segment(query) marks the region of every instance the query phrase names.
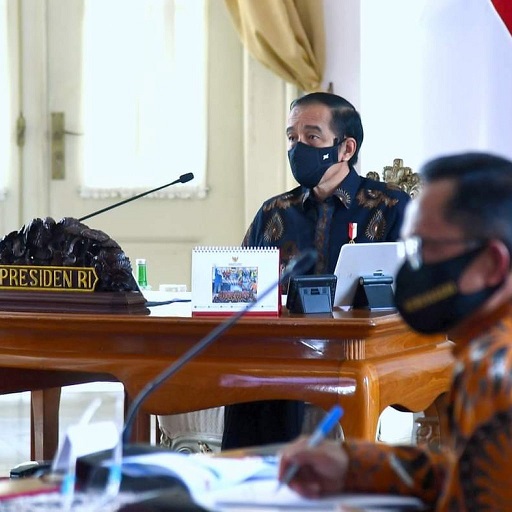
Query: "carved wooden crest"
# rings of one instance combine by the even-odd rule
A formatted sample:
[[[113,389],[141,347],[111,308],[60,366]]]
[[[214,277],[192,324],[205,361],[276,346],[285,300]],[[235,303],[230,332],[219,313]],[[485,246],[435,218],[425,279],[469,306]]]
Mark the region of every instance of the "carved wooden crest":
[[[30,223],[0,239],[0,310],[9,311],[81,312],[96,313],[126,313],[147,314],[146,301],[134,279],[129,259],[119,245],[104,232],[90,228],[76,219],[67,217],[57,222],[50,217],[33,219]]]
[[[389,184],[395,185],[407,193],[413,198],[417,196],[421,188],[421,179],[418,173],[413,172],[411,168],[403,165],[403,160],[399,158],[393,160],[393,166],[385,166],[383,169],[383,181]],[[365,177],[379,181],[380,181],[380,176],[378,172],[370,171]]]

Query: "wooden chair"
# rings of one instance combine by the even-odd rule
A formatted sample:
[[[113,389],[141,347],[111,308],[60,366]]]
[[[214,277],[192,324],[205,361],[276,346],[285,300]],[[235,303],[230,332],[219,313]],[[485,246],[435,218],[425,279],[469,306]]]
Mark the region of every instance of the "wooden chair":
[[[196,453],[219,452],[221,447],[223,428],[223,406],[194,412],[174,415],[158,416],[158,435],[161,444],[174,450],[186,453]],[[306,404],[305,415],[301,433],[306,434],[312,433],[325,414],[323,409],[313,404]],[[344,438],[341,426],[338,426],[329,433],[328,438],[340,440]]]
[[[403,165],[403,160],[399,158],[395,158],[392,166],[385,166],[382,171],[383,181],[389,184],[394,185],[406,192],[413,198],[417,196],[421,188],[421,179],[418,173],[413,172],[411,168]],[[373,171],[366,173],[366,177],[379,181],[381,180],[380,173]]]

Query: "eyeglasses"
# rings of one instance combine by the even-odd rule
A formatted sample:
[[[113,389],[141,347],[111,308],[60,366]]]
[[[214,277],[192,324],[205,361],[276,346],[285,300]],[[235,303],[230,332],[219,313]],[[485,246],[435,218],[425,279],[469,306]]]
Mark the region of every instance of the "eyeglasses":
[[[423,264],[423,255],[424,249],[428,247],[432,251],[433,251],[447,245],[462,245],[468,251],[482,247],[487,243],[487,239],[474,239],[426,238],[418,236],[413,236],[400,240],[399,247],[400,257],[405,258],[414,270],[418,270]]]

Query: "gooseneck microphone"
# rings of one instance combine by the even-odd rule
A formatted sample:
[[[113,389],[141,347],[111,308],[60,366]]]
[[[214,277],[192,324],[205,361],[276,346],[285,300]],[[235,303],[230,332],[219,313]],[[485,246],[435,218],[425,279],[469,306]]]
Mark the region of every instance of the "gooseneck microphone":
[[[186,364],[234,325],[239,319],[260,302],[278,286],[283,282],[293,275],[303,274],[310,270],[316,261],[317,251],[313,249],[308,249],[301,254],[298,258],[290,263],[277,281],[272,285],[261,293],[255,302],[248,303],[244,308],[220,324],[187,351],[166,369],[144,387],[135,398],[130,406],[126,415],[124,428],[122,434],[122,443],[125,444],[129,441],[134,420],[139,408],[146,398],[162,384],[181,369]]]
[[[92,217],[110,210],[142,197],[178,183],[186,183],[194,178],[194,173],[187,173],[182,175],[176,180],[172,182],[142,193],[136,195],[109,206],[96,211],[78,219],[79,222],[83,222],[83,221]]]

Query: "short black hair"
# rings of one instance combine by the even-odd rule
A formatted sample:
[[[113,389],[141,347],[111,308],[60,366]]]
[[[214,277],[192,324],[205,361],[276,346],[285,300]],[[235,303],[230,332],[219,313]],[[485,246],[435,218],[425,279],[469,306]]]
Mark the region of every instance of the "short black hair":
[[[497,238],[504,242],[512,256],[512,161],[502,157],[487,153],[479,152],[471,152],[440,157],[430,161],[424,165],[420,172],[424,183],[431,183],[442,179],[455,180],[455,190],[452,197],[448,202],[444,214],[447,221],[458,225],[469,238],[479,238],[484,239]]]
[[[359,114],[353,105],[345,99],[335,94],[322,92],[314,92],[303,96],[294,100],[290,106],[290,112],[294,107],[315,104],[321,104],[329,107],[332,116],[330,127],[340,142],[347,137],[355,138],[356,143],[356,150],[349,163],[353,165],[357,163],[359,150],[363,141],[364,135],[361,119]]]

